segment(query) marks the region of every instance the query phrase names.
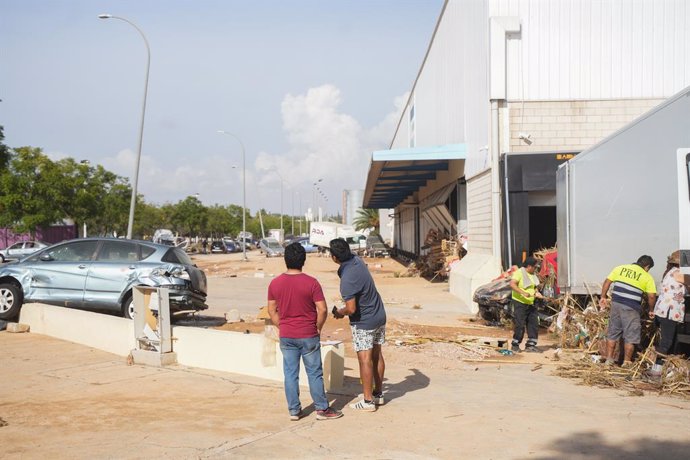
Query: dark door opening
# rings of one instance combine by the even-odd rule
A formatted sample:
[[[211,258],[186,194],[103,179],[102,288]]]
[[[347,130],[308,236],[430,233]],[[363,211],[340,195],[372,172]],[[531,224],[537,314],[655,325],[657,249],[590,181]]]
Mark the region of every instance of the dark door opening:
[[[557,240],[557,227],[556,206],[542,206],[540,207],[529,207],[529,240],[530,254],[541,249],[555,247]]]

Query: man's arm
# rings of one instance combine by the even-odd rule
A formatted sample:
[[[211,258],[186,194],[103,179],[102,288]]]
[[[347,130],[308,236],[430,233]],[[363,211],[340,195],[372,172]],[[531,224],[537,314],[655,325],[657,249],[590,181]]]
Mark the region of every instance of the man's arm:
[[[269,300],[268,303],[268,312],[272,322],[276,327],[278,327],[280,322],[280,318],[278,313],[277,310],[277,302],[274,300]]]
[[[599,301],[599,306],[603,308],[607,307],[607,299],[606,297],[609,289],[612,282],[611,280],[607,278],[604,282],[602,286],[602,288],[601,295]]]
[[[649,308],[649,312],[648,313],[650,318],[653,319],[655,315],[654,313],[656,302],[657,295],[654,293],[648,293],[646,294]]]
[[[317,318],[316,323],[317,329],[320,333],[325,322],[327,318],[327,305],[325,300],[315,302],[317,314]]]
[[[339,309],[335,309],[333,313],[335,318],[339,319],[347,315],[353,315],[356,311],[356,299],[352,298],[345,301],[345,306]]]

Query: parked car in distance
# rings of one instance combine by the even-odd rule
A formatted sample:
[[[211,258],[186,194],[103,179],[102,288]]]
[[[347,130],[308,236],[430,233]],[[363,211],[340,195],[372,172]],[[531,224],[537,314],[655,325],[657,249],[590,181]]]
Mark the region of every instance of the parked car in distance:
[[[318,251],[318,247],[309,243],[309,238],[307,237],[301,237],[293,240],[292,242],[294,242],[298,243],[304,247],[306,253],[314,253]]]
[[[215,240],[211,242],[210,247],[210,252],[213,253],[226,253],[228,252],[225,244],[222,240]]]
[[[227,253],[242,252],[241,245],[236,242],[231,238],[227,237],[223,237],[222,241],[225,246]]]
[[[108,310],[118,312],[126,318],[132,318],[134,311],[132,291],[135,286],[168,287],[171,312],[206,309],[207,281],[205,273],[199,269],[182,249],[150,242],[122,239],[100,238],[87,238],[73,240],[47,247],[21,260],[0,267],[0,319],[12,319],[17,317],[23,303],[32,302],[89,310]]]
[[[48,244],[40,241],[25,241],[16,243],[3,250],[0,250],[0,263],[11,260],[18,260],[48,246]]]
[[[279,257],[284,255],[284,249],[277,239],[273,238],[265,238],[259,241],[259,247],[262,253],[263,253],[268,257]]]
[[[389,253],[388,249],[383,241],[380,236],[375,235],[367,237],[366,242],[366,246],[365,253],[367,257],[388,257]]]

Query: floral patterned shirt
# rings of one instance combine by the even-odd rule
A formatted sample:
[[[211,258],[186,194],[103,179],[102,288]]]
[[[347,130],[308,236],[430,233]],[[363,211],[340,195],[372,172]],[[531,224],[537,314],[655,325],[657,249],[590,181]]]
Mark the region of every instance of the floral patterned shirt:
[[[675,280],[673,276],[675,273],[680,272],[678,268],[674,267],[665,275],[662,281],[658,299],[656,303],[654,312],[656,317],[667,318],[677,322],[683,322],[685,313],[685,304],[684,297],[686,293],[686,289],[684,285]]]

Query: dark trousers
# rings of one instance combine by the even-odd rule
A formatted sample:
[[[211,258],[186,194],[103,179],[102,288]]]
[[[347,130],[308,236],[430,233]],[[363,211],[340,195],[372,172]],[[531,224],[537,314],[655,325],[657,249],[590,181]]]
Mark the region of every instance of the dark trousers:
[[[514,326],[514,333],[512,343],[514,345],[519,345],[523,339],[526,325],[528,337],[526,344],[526,346],[536,346],[538,337],[538,317],[536,305],[527,305],[513,299],[512,301]]]
[[[656,351],[662,354],[667,355],[671,352],[676,338],[679,323],[667,318],[663,318],[656,316],[655,321],[660,330],[660,339],[658,344],[656,347]],[[658,356],[657,363],[660,364],[664,361],[662,358]]]

